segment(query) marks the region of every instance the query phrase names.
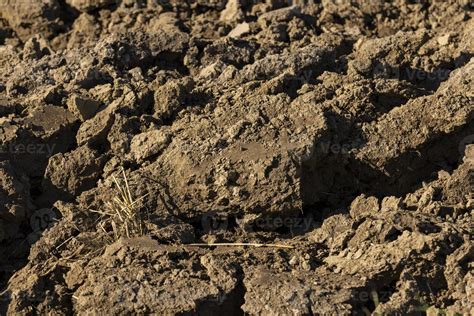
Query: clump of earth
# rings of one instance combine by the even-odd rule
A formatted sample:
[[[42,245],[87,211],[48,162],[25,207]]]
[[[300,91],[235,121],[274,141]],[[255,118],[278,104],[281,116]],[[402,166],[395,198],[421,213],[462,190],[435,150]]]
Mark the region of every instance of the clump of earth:
[[[474,289],[474,36],[473,4],[466,0],[429,1],[197,0],[40,0],[20,1],[0,0],[0,315],[72,314],[255,315],[332,315],[474,314]],[[114,228],[104,222],[104,207],[117,198],[117,185],[125,181],[145,229],[143,234],[110,239]]]

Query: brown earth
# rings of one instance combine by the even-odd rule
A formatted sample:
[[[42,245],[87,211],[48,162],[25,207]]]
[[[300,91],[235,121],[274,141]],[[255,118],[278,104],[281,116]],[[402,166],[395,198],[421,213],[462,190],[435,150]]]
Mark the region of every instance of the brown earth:
[[[410,315],[474,314],[474,26],[472,1],[465,0],[370,0],[211,0],[34,0],[22,1],[0,0],[0,315],[66,314],[251,315]],[[99,213],[117,194],[113,180],[123,169],[144,220],[147,234],[109,242],[110,228]],[[270,247],[240,246],[192,246],[196,243],[261,243]]]

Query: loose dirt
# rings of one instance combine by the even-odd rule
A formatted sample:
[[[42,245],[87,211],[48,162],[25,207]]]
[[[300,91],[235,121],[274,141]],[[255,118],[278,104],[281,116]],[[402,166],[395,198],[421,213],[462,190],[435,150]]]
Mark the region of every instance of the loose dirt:
[[[474,37],[473,2],[466,0],[429,1],[197,0],[38,0],[20,1],[0,0],[0,314],[18,315],[61,314],[256,315],[331,315],[474,314]],[[111,241],[112,225],[100,211],[118,195],[114,178],[128,183],[147,234]],[[224,243],[232,245],[200,247],[204,244]],[[264,244],[270,247],[245,246],[241,244]]]

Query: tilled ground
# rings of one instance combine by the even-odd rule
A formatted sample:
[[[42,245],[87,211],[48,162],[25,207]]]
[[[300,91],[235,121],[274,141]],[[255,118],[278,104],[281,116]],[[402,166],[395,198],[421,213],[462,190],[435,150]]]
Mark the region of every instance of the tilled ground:
[[[471,1],[285,0],[147,0],[36,0],[22,1],[0,0],[0,314],[144,314],[229,315],[462,314],[474,314],[473,234],[474,180],[474,9]],[[110,227],[99,212],[118,194],[113,178],[126,180],[146,224],[146,236],[109,241]],[[198,247],[192,244],[230,243],[234,246]],[[235,243],[265,244],[270,247],[243,247]]]

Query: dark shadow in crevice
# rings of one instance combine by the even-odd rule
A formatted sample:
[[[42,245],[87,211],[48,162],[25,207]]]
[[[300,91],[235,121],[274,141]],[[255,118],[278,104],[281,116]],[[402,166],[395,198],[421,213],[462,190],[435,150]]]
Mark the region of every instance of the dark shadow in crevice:
[[[354,159],[350,163],[352,174],[365,183],[369,184],[371,188],[366,193],[375,195],[379,197],[392,195],[397,196],[402,196],[420,187],[423,181],[435,180],[437,171],[444,170],[454,170],[458,165],[462,157],[458,147],[459,144],[465,137],[474,133],[474,125],[468,123],[468,125],[458,129],[449,134],[442,134],[434,136],[431,141],[425,143],[421,146],[405,153],[389,161],[385,165],[385,172],[376,170],[368,164]]]
[[[41,204],[37,199],[42,193],[42,182],[50,157],[60,152],[67,152],[78,146],[75,142],[75,137],[78,127],[77,123],[47,138],[42,138],[35,135],[32,129],[18,131],[16,139],[7,145],[7,150],[0,150],[0,160],[10,161],[15,171],[27,177],[30,185],[30,195],[36,209],[45,208],[51,208],[53,203]],[[0,244],[3,252],[8,254],[8,257],[3,257],[0,266],[0,273],[4,274],[0,280],[0,295],[1,297],[1,291],[10,277],[17,271],[22,268],[27,264],[27,258],[30,246],[27,236],[33,231],[30,224],[30,218],[26,218],[20,225],[20,230],[21,234],[19,238],[5,241]],[[35,151],[18,150],[31,147]],[[0,297],[0,309],[3,302]]]
[[[388,113],[393,109],[397,107],[405,105],[409,101],[415,98],[421,97],[429,94],[428,92],[422,89],[414,89],[411,91],[412,95],[406,95],[404,96],[394,91],[380,92],[374,91],[370,96],[370,102],[374,105],[376,117],[372,117],[372,120],[376,119],[382,115]]]
[[[354,290],[350,303],[353,308],[354,315],[365,315],[373,313],[379,304],[388,302],[393,295],[397,290],[397,284],[400,273],[397,271],[392,271],[369,282],[369,283],[366,287]]]
[[[144,71],[156,65],[160,70],[168,70],[173,71],[177,70],[183,77],[189,75],[189,70],[184,64],[184,54],[182,53],[166,51],[162,51],[144,64],[136,65],[140,67]]]
[[[241,307],[245,302],[244,296],[245,298],[246,289],[242,281],[239,281],[239,284],[228,294],[220,294],[215,298],[200,302],[197,305],[196,311],[197,315],[217,315],[240,316],[245,315],[245,314]],[[193,313],[184,313],[180,315],[196,315]]]
[[[409,82],[419,89],[434,93],[443,82],[447,80],[453,71],[466,65],[474,54],[464,52],[450,61],[446,61],[440,64],[433,70],[429,72],[421,69],[415,68],[407,64],[403,64],[398,67],[392,67],[391,65],[383,64],[377,61],[374,64],[370,76],[372,78],[380,78],[402,80]]]
[[[447,134],[432,135],[431,140],[386,162],[383,168],[374,166],[375,162],[365,161],[358,159],[355,154],[365,147],[364,143],[355,143],[356,147],[352,147],[354,143],[349,143],[344,148],[344,141],[352,138],[341,138],[337,144],[330,137],[326,142],[321,139],[317,144],[311,159],[302,164],[301,188],[303,204],[309,209],[318,204],[334,208],[342,207],[347,208],[355,197],[363,193],[369,196],[374,196],[381,198],[388,196],[402,197],[408,193],[414,191],[422,186],[424,182],[435,180],[439,170],[454,170],[459,164],[462,157],[458,146],[466,136],[474,134],[474,124],[467,124]],[[353,130],[350,134],[354,135],[361,134],[360,131]]]

